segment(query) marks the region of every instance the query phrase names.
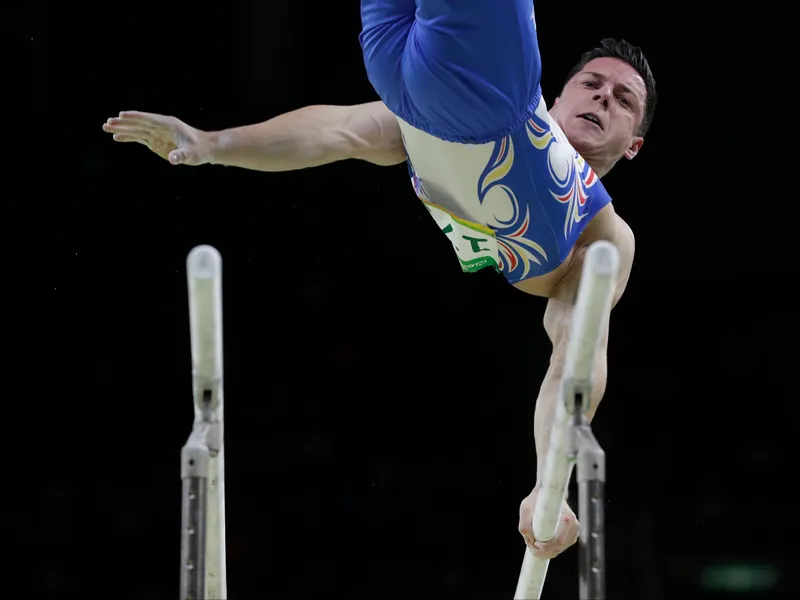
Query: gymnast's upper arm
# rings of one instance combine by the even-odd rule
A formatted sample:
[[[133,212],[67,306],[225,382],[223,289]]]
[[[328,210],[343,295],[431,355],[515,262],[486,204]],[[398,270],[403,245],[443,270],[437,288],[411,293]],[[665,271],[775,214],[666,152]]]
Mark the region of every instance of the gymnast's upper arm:
[[[620,267],[612,301],[612,308],[619,302],[627,286],[632,269],[635,251],[635,240],[634,235],[629,225],[620,218],[618,218],[615,239],[612,241],[618,249],[620,256]]]
[[[345,112],[341,121],[338,138],[344,143],[349,158],[354,158],[385,166],[398,164],[406,160],[406,155],[399,125],[396,118],[381,101],[345,107]]]
[[[556,286],[551,294],[544,318],[544,327],[555,347],[561,343],[566,344],[568,331],[572,316],[572,308],[576,299],[583,268],[583,262],[588,246],[581,248],[578,258],[574,262],[565,276]],[[631,228],[619,217],[615,216],[613,233],[607,237],[618,249],[620,257],[620,266],[612,297],[612,308],[619,302],[627,286],[631,274],[635,250],[635,239]],[[606,344],[607,332],[603,335],[603,343]]]

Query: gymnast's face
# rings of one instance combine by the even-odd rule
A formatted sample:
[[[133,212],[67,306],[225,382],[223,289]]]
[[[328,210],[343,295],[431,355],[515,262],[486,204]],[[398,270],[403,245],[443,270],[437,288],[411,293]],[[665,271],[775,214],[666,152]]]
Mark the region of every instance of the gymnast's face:
[[[620,158],[634,159],[643,143],[643,138],[636,135],[642,122],[646,103],[646,89],[643,79],[632,66],[618,59],[603,57],[591,61],[565,85],[564,89],[551,110],[551,114],[559,124],[572,145],[602,178]]]

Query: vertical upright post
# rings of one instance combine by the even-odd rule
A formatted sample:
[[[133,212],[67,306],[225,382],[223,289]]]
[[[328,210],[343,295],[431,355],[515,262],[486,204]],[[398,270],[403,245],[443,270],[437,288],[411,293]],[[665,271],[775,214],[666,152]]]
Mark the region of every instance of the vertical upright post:
[[[222,262],[218,251],[210,246],[197,246],[187,256],[194,415],[193,429],[181,453],[182,509],[181,561],[180,600],[227,600],[225,537],[223,402],[222,290],[221,284]]]
[[[594,436],[588,422],[583,414],[578,413],[574,427],[578,448],[577,479],[579,494],[579,507],[578,516],[580,520],[579,555],[579,600],[605,600],[605,526],[604,503],[605,468],[605,453]]]

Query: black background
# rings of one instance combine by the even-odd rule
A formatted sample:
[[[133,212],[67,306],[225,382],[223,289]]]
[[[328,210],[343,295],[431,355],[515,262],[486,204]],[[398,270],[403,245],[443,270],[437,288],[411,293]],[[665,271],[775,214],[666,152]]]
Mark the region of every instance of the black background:
[[[202,130],[254,123],[308,104],[353,104],[377,99],[365,76],[358,40],[359,3],[233,1],[214,5],[146,2],[116,4],[32,2],[5,19],[7,130],[6,145],[5,237],[11,305],[7,371],[6,524],[14,568],[6,574],[6,592],[40,598],[71,596],[162,599],[177,597],[180,512],[179,455],[192,421],[185,255],[202,242],[217,246],[224,260],[228,576],[230,598],[510,598],[525,547],[516,530],[518,505],[534,483],[533,408],[550,350],[540,323],[545,300],[526,297],[494,274],[462,275],[447,242],[412,193],[405,166],[383,168],[351,161],[293,173],[267,174],[220,167],[172,167],[138,145],[116,145],[100,128],[105,119],[127,109],[173,114]],[[640,156],[615,168],[603,181],[637,237],[637,259],[627,293],[612,316],[609,387],[593,427],[608,456],[607,502],[609,597],[651,599],[702,597],[703,569],[717,563],[755,561],[778,566],[777,598],[797,592],[798,527],[789,486],[798,408],[794,371],[799,318],[790,290],[798,267],[790,259],[796,215],[791,159],[766,143],[756,87],[770,65],[744,66],[738,50],[758,15],[701,16],[690,5],[537,2],[544,96],[551,104],[569,67],[604,36],[620,36],[644,47],[657,79],[660,105]],[[577,554],[574,547],[550,565],[547,598],[577,598]]]

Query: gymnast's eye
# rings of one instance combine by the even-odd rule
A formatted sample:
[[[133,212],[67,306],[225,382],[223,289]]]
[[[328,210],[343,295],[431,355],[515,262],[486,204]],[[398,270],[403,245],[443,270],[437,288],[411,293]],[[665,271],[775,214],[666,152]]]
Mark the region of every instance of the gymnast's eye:
[[[593,81],[585,81],[584,84],[585,87],[589,87],[592,88],[596,87],[596,83]]]
[[[631,106],[631,104],[629,100],[625,97],[620,95],[619,100],[624,106],[629,107]]]

